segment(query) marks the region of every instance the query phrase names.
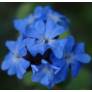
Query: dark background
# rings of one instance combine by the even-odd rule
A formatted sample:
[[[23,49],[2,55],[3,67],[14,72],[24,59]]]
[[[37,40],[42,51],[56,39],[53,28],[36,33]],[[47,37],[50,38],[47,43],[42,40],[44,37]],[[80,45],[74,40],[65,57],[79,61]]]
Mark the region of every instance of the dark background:
[[[92,3],[0,3],[0,64],[1,64],[3,60],[5,55],[6,55],[8,51],[6,47],[5,46],[5,41],[8,40],[14,40],[18,36],[18,32],[14,29],[13,22],[13,21],[16,17],[21,18],[23,18],[29,14],[34,10],[35,6],[40,5],[48,5],[52,6],[53,9],[63,14],[69,18],[71,24],[70,25],[70,31],[75,37],[79,43],[81,41],[85,42],[86,46],[86,52],[88,52],[92,57]],[[66,81],[60,84],[56,85],[57,86],[52,89],[92,89],[92,71],[91,66],[92,68],[92,63],[90,63],[88,64],[83,66],[79,73],[78,77],[75,79],[68,78]],[[0,89],[16,89],[47,89],[47,88],[42,86],[42,85],[36,83],[32,83],[31,80],[31,73],[26,74],[23,80],[18,80],[15,76],[11,77],[6,74],[7,73],[0,70]]]

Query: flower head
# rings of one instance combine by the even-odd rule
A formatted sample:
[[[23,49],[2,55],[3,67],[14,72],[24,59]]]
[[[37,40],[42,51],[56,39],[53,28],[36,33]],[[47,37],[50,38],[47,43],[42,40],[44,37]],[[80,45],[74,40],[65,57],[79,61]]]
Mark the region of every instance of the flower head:
[[[58,72],[59,68],[54,66],[51,64],[50,64],[45,60],[41,60],[41,65],[31,65],[33,73],[32,78],[33,83],[34,82],[38,82],[45,86],[47,86],[49,88],[53,87],[55,85],[54,81],[54,77],[57,72]]]
[[[3,71],[7,71],[8,75],[11,75],[9,76],[14,75],[15,75],[20,79],[22,79],[24,75],[26,72],[26,70],[29,66],[29,62],[21,57],[16,57],[14,54],[10,53],[8,54],[7,54],[1,66],[1,68]]]
[[[45,23],[41,20],[40,20],[36,22],[35,22],[33,26],[31,26],[30,30],[31,30],[29,34],[30,38],[27,38],[26,41],[27,43],[26,44],[28,49],[33,56],[34,56],[39,53],[43,55],[44,53],[47,49],[51,49],[53,53],[54,53],[56,57],[61,58],[62,56],[62,52],[66,42],[66,39],[56,39],[56,37],[57,37],[65,31],[64,27],[57,24],[53,22],[53,20],[48,19],[46,23]],[[62,49],[62,51],[59,50]],[[57,47],[58,45],[58,49]]]
[[[24,42],[19,39],[17,40],[19,41],[8,41],[7,40],[6,45],[10,51],[6,56],[1,66],[1,69],[8,72],[8,75],[15,75],[16,73],[16,75],[19,79],[23,78],[24,73],[26,73],[26,69],[28,68],[30,63],[26,60],[24,58],[23,60],[23,56],[27,55],[26,54],[26,51]]]
[[[61,67],[62,65],[62,67],[60,71],[61,72],[56,75],[61,77],[58,78],[58,81],[62,81],[62,76],[63,78],[63,82],[66,78],[67,74],[69,68],[71,68],[71,71],[72,77],[76,77],[78,74],[79,70],[81,66],[81,64],[85,64],[90,62],[91,58],[86,52],[85,54],[84,45],[83,43],[78,43],[76,44],[74,39],[71,35],[70,37],[68,37],[67,43],[64,50],[64,56],[60,59],[57,58],[53,55],[51,55],[51,59],[53,64],[59,67],[60,66]]]
[[[27,30],[26,29],[31,25],[38,20],[40,20],[40,19],[44,21],[48,20],[46,19],[51,19],[54,21],[52,22],[58,23],[65,26],[67,29],[69,22],[69,21],[64,15],[60,14],[59,13],[54,11],[55,10],[52,10],[50,6],[44,6],[46,7],[38,6],[37,6],[34,11],[33,14],[31,14],[25,18],[23,19],[18,19],[14,20],[14,26],[18,31],[24,35],[28,34],[27,33]]]

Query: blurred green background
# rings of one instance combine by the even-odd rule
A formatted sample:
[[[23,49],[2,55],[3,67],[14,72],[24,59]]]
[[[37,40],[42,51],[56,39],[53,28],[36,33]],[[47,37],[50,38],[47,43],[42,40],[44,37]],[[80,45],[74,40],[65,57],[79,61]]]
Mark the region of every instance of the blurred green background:
[[[13,25],[13,20],[16,18],[23,18],[33,12],[33,9],[38,5],[48,5],[52,6],[53,9],[63,14],[69,18],[70,20],[70,30],[72,34],[76,37],[77,41],[81,41],[85,42],[86,46],[86,50],[92,57],[92,3],[0,3],[0,65],[4,57],[7,53],[8,51],[6,47],[5,46],[5,41],[8,40],[13,40],[17,38],[18,33],[15,29]],[[64,82],[55,86],[53,89],[92,89],[92,63],[89,64],[85,65],[84,65],[80,71],[78,77],[75,79],[69,78]],[[11,77],[6,74],[6,72],[2,72],[0,69],[0,89],[15,89],[13,90],[20,89],[47,89],[47,88],[41,85],[36,83],[32,83],[31,78],[31,74],[30,72],[26,74],[23,80],[18,80],[15,76]]]

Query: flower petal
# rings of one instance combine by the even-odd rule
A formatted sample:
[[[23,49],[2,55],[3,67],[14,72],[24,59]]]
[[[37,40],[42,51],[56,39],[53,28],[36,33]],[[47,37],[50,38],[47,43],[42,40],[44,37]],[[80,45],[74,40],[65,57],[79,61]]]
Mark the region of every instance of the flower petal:
[[[89,63],[91,59],[91,57],[87,54],[83,53],[85,54],[77,54],[74,56],[76,60],[82,63]]]
[[[54,23],[55,22],[50,19],[48,19],[46,25],[46,33],[45,34],[46,38],[51,39],[51,38],[55,38],[55,37],[60,35],[61,34],[65,31],[63,26],[58,25]]]
[[[6,41],[6,45],[7,47],[11,52],[14,51],[16,45],[15,41]]]
[[[17,67],[16,65],[16,76],[20,79],[22,79],[24,74],[26,71],[21,65],[20,63]]]
[[[10,75],[10,76],[15,74],[16,72],[16,67],[12,65],[8,70],[8,75]]]
[[[43,38],[45,30],[45,25],[43,21],[41,20],[37,20],[39,21],[34,22],[34,24],[29,26],[27,29],[27,31],[29,31],[29,33],[27,33],[27,35],[33,38],[37,38],[38,39]]]
[[[18,19],[14,20],[13,24],[14,22],[14,26],[21,34],[26,35],[26,30],[27,26],[32,24],[34,21],[35,20],[33,15],[30,15],[24,19]]]
[[[69,36],[67,39],[67,41],[65,51],[67,53],[71,52],[75,43],[75,40],[73,36]]]
[[[20,66],[24,68],[25,69],[27,69],[30,65],[30,63],[26,60],[22,58],[20,60]]]
[[[2,70],[6,70],[10,67],[11,63],[11,59],[9,58],[11,58],[11,54],[9,54],[11,53],[7,54],[3,62],[2,63],[1,68]]]
[[[27,47],[30,53],[34,56],[36,56],[39,52],[42,56],[47,49],[47,46],[42,42],[37,41],[34,39],[28,39],[26,43],[27,43]]]
[[[34,11],[34,14],[36,18],[42,18],[43,14],[43,7],[41,6],[37,6]]]
[[[81,65],[80,63],[76,61],[76,62],[71,63],[71,73],[73,78],[77,77],[78,74],[80,69]]]
[[[20,33],[24,34],[26,29],[27,24],[28,24],[26,19],[20,20],[22,19],[17,19],[15,20],[14,21],[14,26]]]
[[[82,53],[85,53],[85,44],[83,43],[78,43],[75,49],[75,53],[80,53],[78,54]]]
[[[59,59],[54,56],[56,55],[51,54],[50,59],[53,65],[54,65],[61,68],[65,65],[65,61],[63,59]]]
[[[62,69],[55,75],[54,80],[55,84],[62,82],[66,79],[67,76],[68,66],[67,64],[62,67],[64,68],[60,68]]]
[[[66,45],[66,39],[61,39],[63,40],[56,40],[50,43],[49,44],[51,48],[54,55],[58,58],[62,58],[65,45]]]

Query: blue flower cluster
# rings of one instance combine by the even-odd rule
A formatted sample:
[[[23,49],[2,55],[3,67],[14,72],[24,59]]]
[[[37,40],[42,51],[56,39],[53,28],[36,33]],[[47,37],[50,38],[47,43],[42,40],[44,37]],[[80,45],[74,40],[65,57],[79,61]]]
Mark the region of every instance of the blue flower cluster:
[[[1,68],[2,70],[7,71],[8,75],[15,75],[20,79],[22,79],[25,73],[30,70],[31,72],[32,70],[32,81],[34,82],[38,82],[43,85],[49,87],[47,88],[51,88],[57,84],[64,81],[67,77],[68,75],[68,71],[71,70],[71,74],[74,79],[78,74],[80,68],[82,64],[85,64],[90,62],[91,58],[85,51],[84,43],[77,43],[75,39],[72,35],[68,35],[67,37],[61,39],[60,36],[64,33],[68,31],[69,25],[69,20],[63,15],[56,12],[49,7],[47,6],[43,7],[39,6],[34,10],[33,14],[32,14],[27,17],[23,19],[18,19],[14,20],[14,26],[19,33],[19,36],[17,40],[15,41],[8,41],[6,42],[6,46],[9,50],[9,52],[2,63]],[[38,61],[37,57],[41,58]],[[47,55],[44,54],[48,53],[47,54]]]

